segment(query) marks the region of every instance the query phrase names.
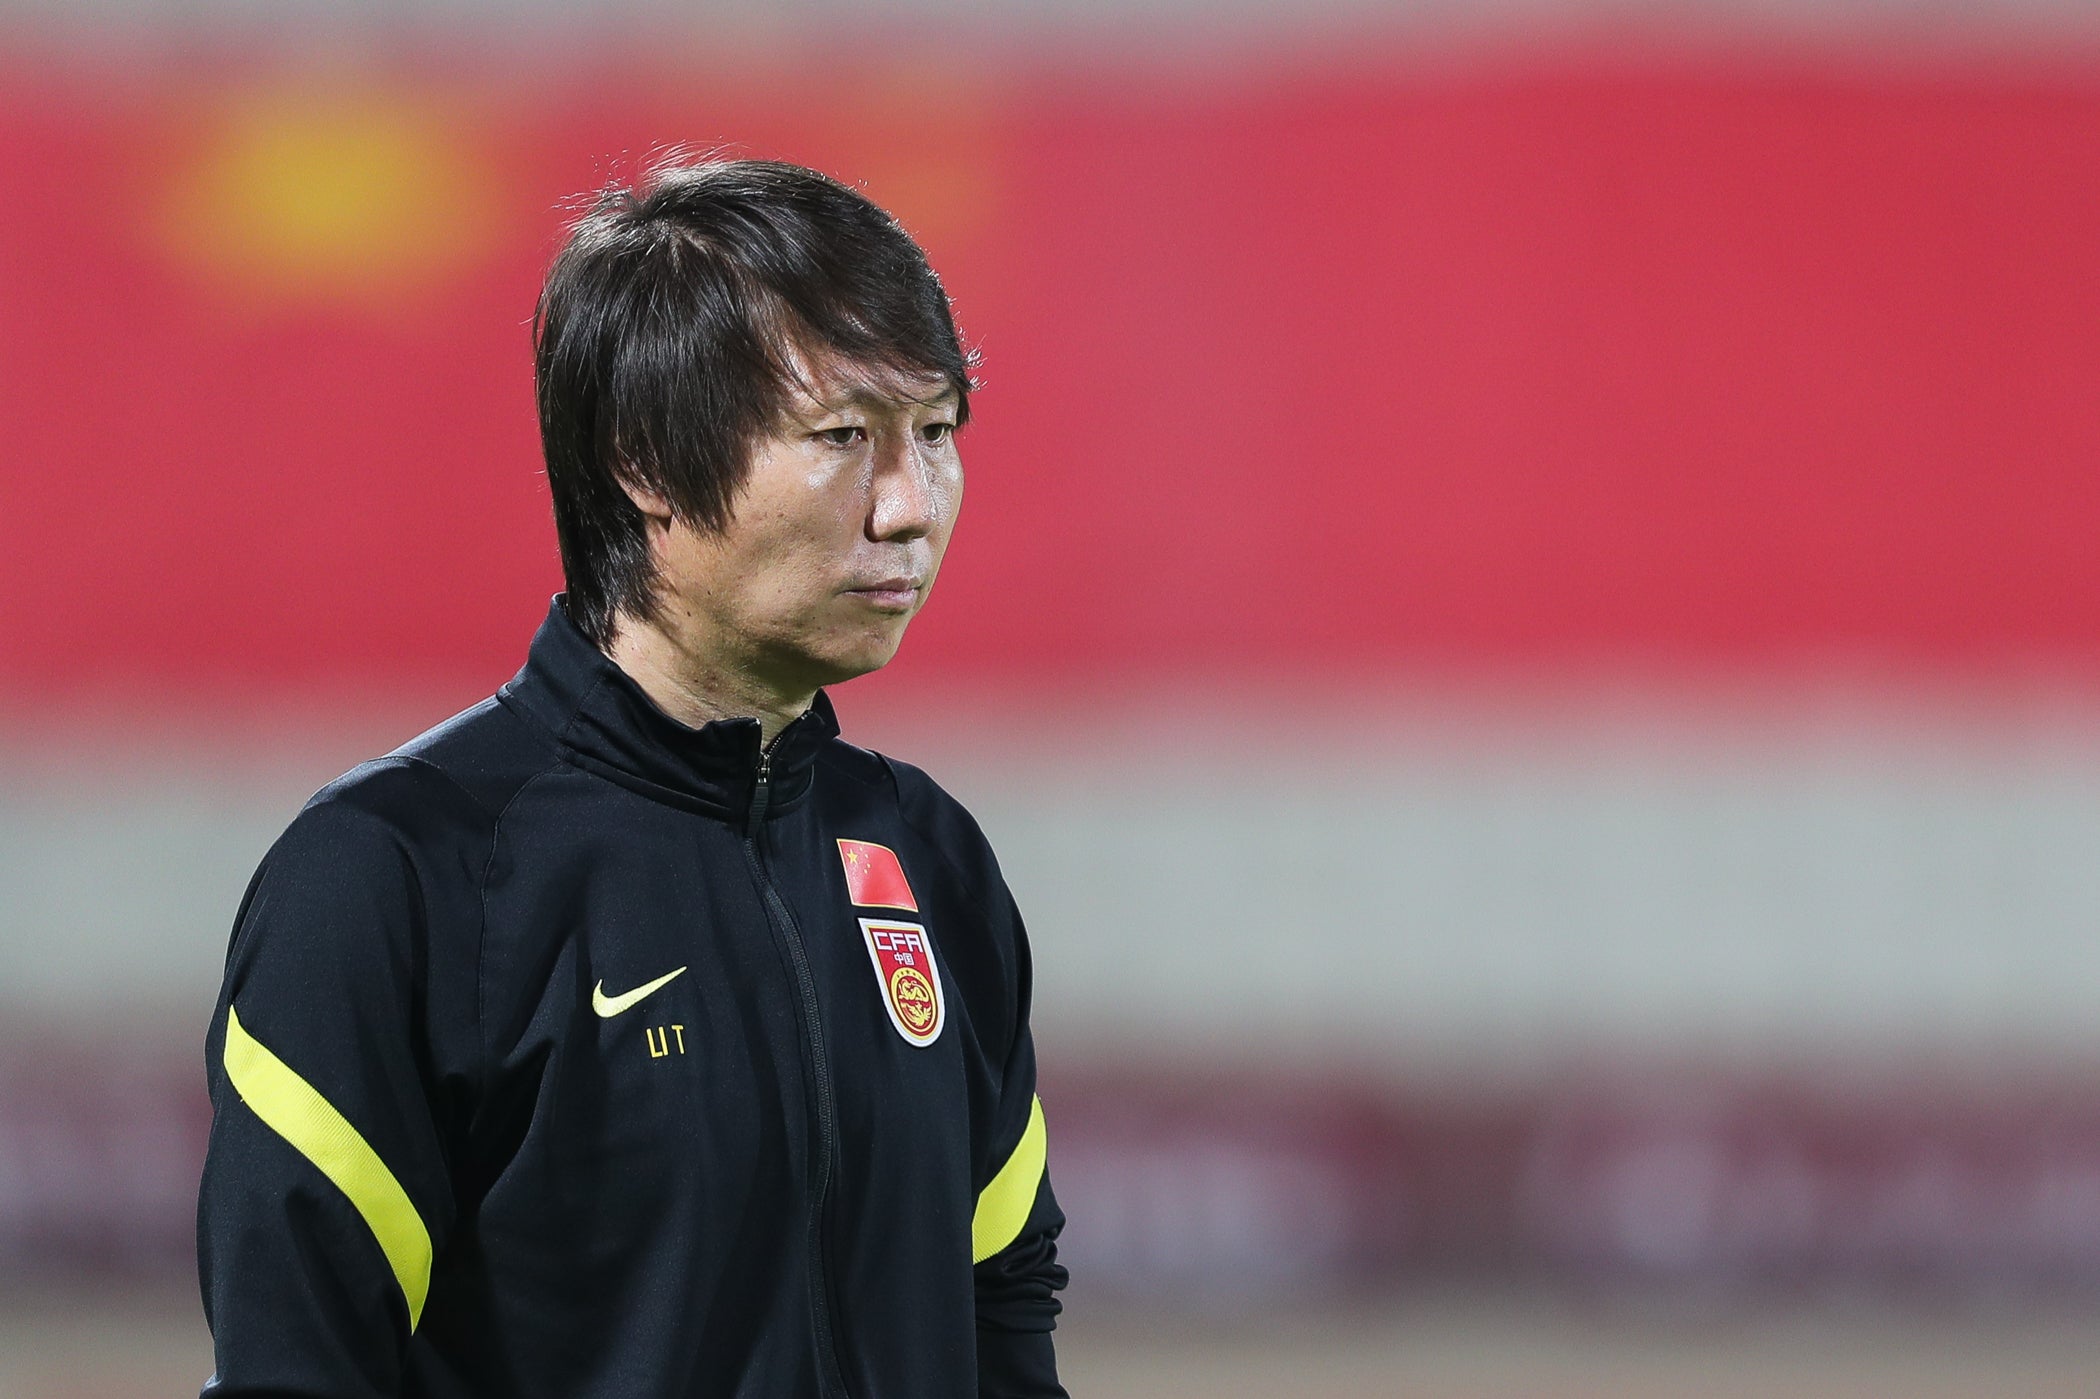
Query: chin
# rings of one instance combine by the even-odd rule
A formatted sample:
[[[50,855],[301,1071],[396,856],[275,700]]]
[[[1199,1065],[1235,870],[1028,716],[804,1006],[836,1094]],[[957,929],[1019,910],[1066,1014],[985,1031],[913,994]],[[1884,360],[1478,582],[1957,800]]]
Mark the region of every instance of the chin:
[[[814,670],[823,677],[821,685],[834,685],[882,669],[894,658],[900,648],[901,635],[871,642],[865,645],[845,648],[815,660]]]

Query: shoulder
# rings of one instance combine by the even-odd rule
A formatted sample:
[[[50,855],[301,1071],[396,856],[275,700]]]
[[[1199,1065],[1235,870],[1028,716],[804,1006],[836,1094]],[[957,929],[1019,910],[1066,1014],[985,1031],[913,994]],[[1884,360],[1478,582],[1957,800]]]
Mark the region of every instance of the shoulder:
[[[271,852],[271,861],[325,859],[332,863],[400,868],[440,864],[488,847],[512,798],[537,776],[559,764],[559,756],[537,731],[493,697],[447,720],[387,754],[360,764],[321,789],[309,800]]]
[[[1003,897],[1005,885],[995,853],[980,826],[968,809],[924,770],[902,760],[833,739],[824,756],[830,766],[853,779],[884,791],[895,804],[899,816],[919,837],[942,854],[971,894],[982,901],[997,893]]]

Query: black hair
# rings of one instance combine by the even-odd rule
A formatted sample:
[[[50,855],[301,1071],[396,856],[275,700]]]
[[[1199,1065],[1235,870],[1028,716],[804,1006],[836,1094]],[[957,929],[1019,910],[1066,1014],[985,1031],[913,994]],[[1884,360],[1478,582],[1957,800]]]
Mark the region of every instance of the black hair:
[[[958,424],[967,420],[973,358],[959,340],[947,296],[920,248],[890,215],[859,193],[816,171],[775,161],[710,159],[657,165],[633,185],[602,190],[572,229],[549,269],[533,322],[537,406],[571,618],[596,644],[606,645],[620,613],[646,618],[655,614],[654,571],[641,513],[622,488],[623,482],[653,491],[694,528],[719,529],[728,523],[757,439],[780,420],[802,363],[829,354],[864,372],[943,380],[958,397]]]

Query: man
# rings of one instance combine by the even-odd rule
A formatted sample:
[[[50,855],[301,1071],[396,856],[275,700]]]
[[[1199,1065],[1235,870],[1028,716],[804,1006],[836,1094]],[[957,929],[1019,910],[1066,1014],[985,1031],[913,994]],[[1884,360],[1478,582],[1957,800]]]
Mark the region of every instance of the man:
[[[1029,1025],[1029,947],[992,853],[967,813],[918,770],[842,742],[822,688],[885,665],[933,584],[963,490],[956,444],[972,385],[943,291],[917,246],[875,205],[821,175],[783,163],[710,162],[662,170],[584,216],[550,270],[535,325],[536,377],[544,449],[566,579],[519,675],[493,697],[318,793],[266,857],[240,911],[207,1051],[215,1118],[200,1200],[200,1271],[218,1359],[210,1396],[730,1396],[1060,1396],[1050,1336],[1062,1282]]]

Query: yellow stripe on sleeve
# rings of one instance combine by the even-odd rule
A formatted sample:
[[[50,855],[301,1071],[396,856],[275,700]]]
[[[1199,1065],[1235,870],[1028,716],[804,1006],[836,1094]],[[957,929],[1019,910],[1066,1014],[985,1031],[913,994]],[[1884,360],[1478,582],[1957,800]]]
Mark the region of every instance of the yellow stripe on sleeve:
[[[281,1136],[343,1192],[367,1224],[391,1266],[406,1301],[411,1333],[418,1324],[427,1294],[433,1254],[428,1231],[400,1183],[355,1128],[308,1083],[247,1032],[229,1006],[224,1056],[225,1069],[235,1090],[264,1124]]]
[[[972,1224],[973,1265],[992,1257],[1016,1240],[1032,1211],[1044,1173],[1046,1160],[1046,1126],[1040,1098],[1034,1098],[1026,1127],[1015,1150],[978,1198]]]

